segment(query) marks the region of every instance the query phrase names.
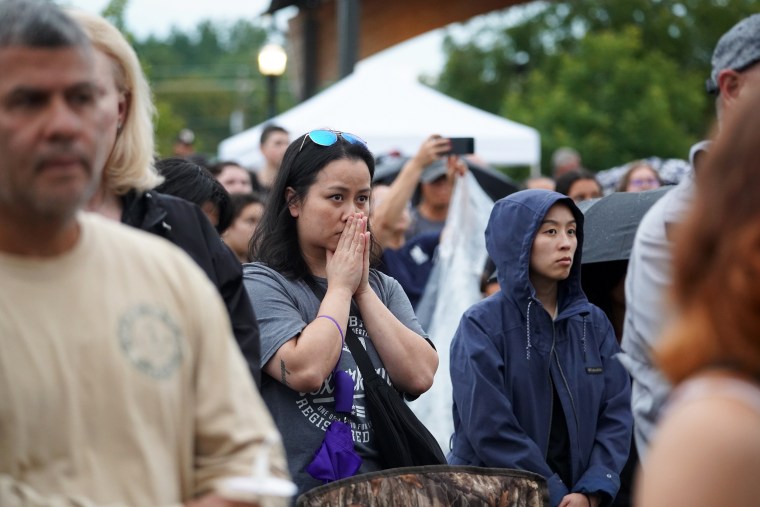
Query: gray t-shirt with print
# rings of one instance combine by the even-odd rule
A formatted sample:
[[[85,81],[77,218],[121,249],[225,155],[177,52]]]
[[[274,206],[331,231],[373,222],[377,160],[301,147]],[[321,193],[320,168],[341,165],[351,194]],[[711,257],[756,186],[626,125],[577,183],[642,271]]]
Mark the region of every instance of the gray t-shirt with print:
[[[323,441],[326,429],[335,418],[332,375],[327,378],[319,390],[309,393],[296,392],[262,372],[261,393],[282,435],[292,478],[299,488],[299,494],[322,484],[304,471]],[[260,262],[244,265],[244,284],[254,306],[260,330],[262,371],[264,366],[284,343],[297,336],[316,316],[321,302],[305,282],[290,280]],[[347,372],[354,379],[354,395],[352,415],[347,420],[352,430],[355,449],[363,460],[359,474],[381,469],[372,428],[365,409],[363,382],[358,368],[348,348],[344,345],[339,365],[340,369]],[[426,337],[403,290],[396,280],[373,270],[370,277],[370,286],[398,320],[422,337]],[[365,330],[362,320],[349,316],[349,324],[366,350],[379,375],[388,380],[384,366]],[[326,279],[315,278],[318,283],[326,288]]]

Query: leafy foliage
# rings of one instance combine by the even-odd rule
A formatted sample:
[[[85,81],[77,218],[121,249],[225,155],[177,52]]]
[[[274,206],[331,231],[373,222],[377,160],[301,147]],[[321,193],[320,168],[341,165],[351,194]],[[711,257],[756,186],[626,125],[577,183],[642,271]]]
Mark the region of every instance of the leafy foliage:
[[[102,13],[103,17],[110,21],[114,26],[124,33],[126,33],[125,12],[129,0],[110,0],[109,4],[104,9]]]
[[[505,11],[500,20],[483,29],[468,41],[458,42],[449,36],[443,45],[448,59],[437,86],[445,93],[484,109],[536,127],[542,134],[543,172],[549,173],[550,155],[558,146],[568,145],[577,148],[583,155],[584,165],[597,170],[646,156],[683,157],[689,145],[707,132],[713,113],[713,103],[704,92],[704,80],[709,74],[711,52],[719,37],[738,20],[757,10],[755,0],[629,0],[622,2],[603,0],[579,0],[571,2],[537,2]]]
[[[230,135],[230,118],[234,111],[242,112],[246,128],[266,119],[266,83],[256,67],[256,55],[267,39],[267,29],[245,20],[239,20],[231,26],[205,21],[201,22],[191,34],[174,29],[164,38],[151,37],[134,43],[134,47],[145,67],[151,83],[157,103],[162,114],[171,114],[176,117],[158,122],[157,139],[162,155],[166,155],[179,129],[186,126],[196,133],[196,149],[202,152],[214,153],[219,142]],[[280,86],[282,104],[293,102],[293,98],[286,94],[286,86]]]
[[[186,33],[174,27],[166,37],[150,36],[140,41],[126,26],[125,12],[130,0],[110,0],[101,14],[121,31],[134,47],[151,85],[157,110],[156,127],[156,144],[160,156],[169,156],[177,133],[183,128],[191,128],[196,134],[195,148],[201,153],[215,153],[219,143],[231,134],[231,120],[233,113],[244,116],[243,129],[266,120],[266,82],[258,71],[256,59],[259,51],[267,40],[267,30],[260,20],[253,22],[243,19],[230,24],[202,21],[192,30]],[[280,106],[282,110],[293,104],[294,99],[287,89],[287,83],[280,83]]]
[[[673,61],[657,51],[644,51],[639,29],[631,26],[620,33],[602,32],[587,35],[574,52],[556,55],[546,60],[551,72],[534,69],[526,77],[523,91],[508,91],[501,112],[517,121],[540,127],[543,143],[542,159],[548,161],[554,148],[565,145],[575,146],[583,155],[584,165],[590,168],[601,169],[653,154],[663,157],[682,157],[704,127],[701,113],[707,100],[701,86],[702,76],[696,72],[684,73]]]

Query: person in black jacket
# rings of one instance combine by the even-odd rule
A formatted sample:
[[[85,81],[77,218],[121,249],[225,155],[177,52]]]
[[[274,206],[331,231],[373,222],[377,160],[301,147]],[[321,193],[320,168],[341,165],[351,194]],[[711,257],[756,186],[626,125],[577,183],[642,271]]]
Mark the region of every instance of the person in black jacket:
[[[189,160],[174,157],[157,160],[155,167],[165,180],[153,190],[166,194],[181,198],[198,205],[215,228],[219,235],[223,234],[230,225],[233,219],[233,212],[230,193],[213,177],[209,170]]]
[[[242,283],[242,269],[234,254],[223,242],[212,225],[197,206],[184,200],[152,191],[163,180],[154,168],[154,147],[152,117],[155,110],[150,98],[150,90],[134,51],[119,31],[104,19],[98,16],[72,10],[70,14],[83,28],[96,48],[95,57],[101,95],[101,105],[107,118],[107,136],[113,143],[109,157],[106,163],[100,188],[89,204],[89,209],[126,224],[163,237],[181,248],[193,258],[219,290],[227,308],[235,336],[256,383],[260,386],[259,347],[259,331],[253,308]]]

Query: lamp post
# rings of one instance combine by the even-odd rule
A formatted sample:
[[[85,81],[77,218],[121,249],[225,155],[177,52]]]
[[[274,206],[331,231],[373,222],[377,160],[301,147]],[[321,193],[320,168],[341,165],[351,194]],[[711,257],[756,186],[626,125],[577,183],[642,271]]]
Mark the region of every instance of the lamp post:
[[[268,118],[272,118],[276,115],[277,83],[277,79],[284,73],[287,62],[287,56],[285,50],[279,45],[270,43],[265,45],[258,54],[258,63],[259,71],[267,78],[268,98]]]

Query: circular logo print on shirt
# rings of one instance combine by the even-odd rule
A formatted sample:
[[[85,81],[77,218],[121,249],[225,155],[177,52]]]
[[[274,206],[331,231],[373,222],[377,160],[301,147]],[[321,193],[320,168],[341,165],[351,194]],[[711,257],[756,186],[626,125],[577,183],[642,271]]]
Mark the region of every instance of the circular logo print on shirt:
[[[179,328],[165,310],[145,305],[140,305],[128,311],[120,320],[118,335],[122,350],[131,363],[144,373],[158,379],[164,379],[170,377],[178,367],[182,359],[181,333]]]

